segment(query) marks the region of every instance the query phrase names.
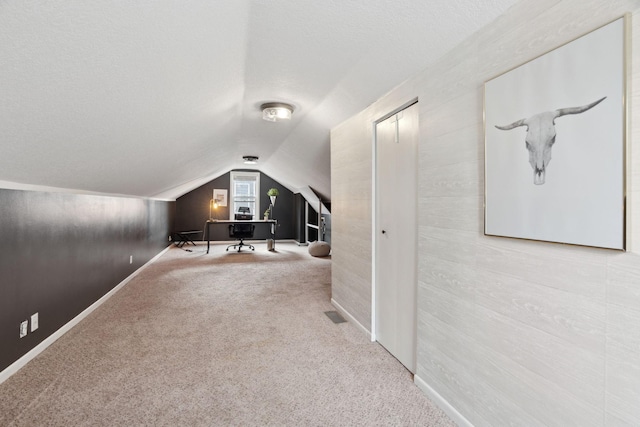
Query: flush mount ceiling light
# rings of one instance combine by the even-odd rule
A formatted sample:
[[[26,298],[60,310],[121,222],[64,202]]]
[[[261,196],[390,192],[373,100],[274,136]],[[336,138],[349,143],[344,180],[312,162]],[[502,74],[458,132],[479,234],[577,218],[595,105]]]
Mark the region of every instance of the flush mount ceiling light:
[[[263,113],[262,119],[273,122],[280,120],[290,120],[293,112],[293,106],[289,104],[276,102],[262,104],[261,108]]]
[[[244,157],[243,155],[244,163],[247,164],[257,164],[257,160],[260,158],[257,156],[249,155],[245,155]]]

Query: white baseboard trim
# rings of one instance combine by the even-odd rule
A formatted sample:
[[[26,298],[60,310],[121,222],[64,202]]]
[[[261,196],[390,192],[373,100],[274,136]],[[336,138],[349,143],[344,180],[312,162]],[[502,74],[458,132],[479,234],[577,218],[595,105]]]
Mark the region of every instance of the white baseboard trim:
[[[418,388],[419,388],[441,409],[460,427],[474,427],[472,423],[470,422],[461,414],[447,401],[429,385],[417,375],[414,375],[414,382]]]
[[[27,364],[30,361],[42,352],[96,309],[123,287],[147,267],[154,262],[174,245],[171,244],[150,260],[131,274],[102,297],[87,308],[28,352],[23,356],[3,370],[0,374],[0,385]]]
[[[339,311],[341,315],[349,319],[350,323],[351,322],[366,335],[371,339],[371,332],[365,327],[357,320],[346,310],[338,303],[332,298],[330,303]]]

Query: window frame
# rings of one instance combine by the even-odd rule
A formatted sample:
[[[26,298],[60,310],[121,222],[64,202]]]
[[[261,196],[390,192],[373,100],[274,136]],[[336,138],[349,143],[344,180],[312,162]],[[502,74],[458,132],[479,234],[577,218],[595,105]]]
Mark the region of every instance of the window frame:
[[[229,199],[230,203],[229,216],[229,220],[235,220],[235,214],[237,210],[236,202],[236,181],[243,181],[236,178],[240,177],[253,177],[255,182],[255,195],[253,203],[255,207],[251,213],[252,215],[252,220],[256,220],[259,216],[257,211],[260,209],[260,172],[240,171],[230,171],[230,195]],[[243,180],[246,181],[253,181],[251,180]]]

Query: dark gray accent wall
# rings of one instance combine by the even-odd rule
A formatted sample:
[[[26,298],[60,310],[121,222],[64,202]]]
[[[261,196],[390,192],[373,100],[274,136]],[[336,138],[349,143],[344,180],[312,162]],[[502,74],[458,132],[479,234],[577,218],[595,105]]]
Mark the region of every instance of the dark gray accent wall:
[[[305,232],[306,226],[305,211],[306,199],[299,193],[294,194],[294,202],[296,215],[295,222],[295,240],[299,243],[306,244],[306,236]]]
[[[175,203],[131,198],[0,189],[0,372],[6,368],[115,287],[124,279],[168,246],[168,239],[175,213]],[[19,324],[39,312],[39,329],[19,339]]]
[[[176,201],[176,212],[175,231],[187,231],[204,230],[205,224],[209,216],[209,204],[213,196],[213,189],[230,189],[230,172],[229,172],[203,185],[180,197]],[[278,219],[278,228],[276,234],[276,239],[294,239],[296,235],[295,227],[296,221],[294,194],[278,182],[261,172],[260,181],[260,208],[258,213],[261,220],[264,211],[269,207],[270,200],[266,192],[273,187],[278,188],[279,192],[273,212],[273,218]],[[230,240],[227,227],[223,225],[218,225],[211,228],[212,240]],[[265,239],[270,236],[268,226],[257,226],[254,236],[255,239]],[[229,219],[229,207],[220,207],[211,215],[216,219]],[[198,235],[199,240],[203,235]]]

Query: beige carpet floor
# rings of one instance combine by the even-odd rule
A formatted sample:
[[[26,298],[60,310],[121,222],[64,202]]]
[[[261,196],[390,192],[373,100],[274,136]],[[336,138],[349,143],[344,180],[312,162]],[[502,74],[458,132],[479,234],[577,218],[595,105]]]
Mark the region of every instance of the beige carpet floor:
[[[255,252],[225,252],[225,246],[215,245],[209,255],[201,244],[190,252],[173,247],[69,332],[0,386],[0,426],[429,426],[455,426],[413,383],[410,374],[378,344],[374,344],[351,323],[334,324],[323,312],[334,310],[330,303],[331,259],[310,257],[304,247],[279,243],[275,252],[268,252],[264,244],[257,244]]]

